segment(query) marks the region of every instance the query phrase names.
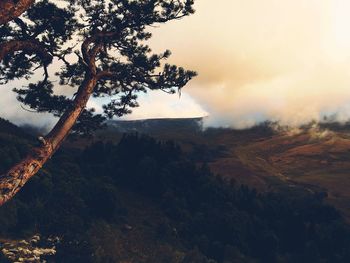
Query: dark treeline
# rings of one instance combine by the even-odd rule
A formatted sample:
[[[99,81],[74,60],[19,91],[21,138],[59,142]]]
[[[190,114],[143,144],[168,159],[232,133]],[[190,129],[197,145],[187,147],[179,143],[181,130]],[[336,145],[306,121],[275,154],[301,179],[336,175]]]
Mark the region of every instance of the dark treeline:
[[[106,143],[97,143],[90,146],[83,151],[62,149],[37,176],[33,178],[14,200],[0,208],[0,236],[20,237],[39,232],[44,235],[57,235],[63,238],[54,262],[116,262],[107,255],[96,254],[96,247],[91,242],[88,229],[93,225],[102,221],[114,227],[118,227],[128,222],[128,200],[119,197],[125,191],[150,200],[166,217],[155,229],[155,240],[170,244],[180,251],[184,252],[182,257],[176,258],[171,255],[164,255],[156,260],[144,262],[283,262],[350,262],[350,230],[336,210],[323,202],[324,193],[310,193],[297,188],[287,188],[280,192],[260,194],[253,189],[223,180],[213,175],[205,165],[197,167],[174,142],[159,142],[149,137],[132,134],[124,136],[118,144]],[[23,150],[14,140],[11,147],[5,147],[5,141],[1,140],[0,156],[7,156],[0,160],[2,169],[21,155]]]

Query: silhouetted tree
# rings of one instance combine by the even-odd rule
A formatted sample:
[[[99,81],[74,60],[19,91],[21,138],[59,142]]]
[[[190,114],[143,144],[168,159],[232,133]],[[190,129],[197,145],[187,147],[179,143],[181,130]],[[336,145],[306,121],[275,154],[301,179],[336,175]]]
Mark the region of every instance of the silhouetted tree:
[[[144,43],[151,37],[149,27],[178,19],[193,13],[193,0],[72,0],[62,1],[59,6],[52,0],[29,1],[19,0],[6,0],[0,2],[0,82],[4,84],[14,79],[29,79],[39,67],[43,69],[43,79],[24,88],[15,90],[18,94],[19,101],[37,112],[49,112],[60,118],[52,130],[41,141],[41,145],[32,149],[28,155],[0,177],[0,205],[12,198],[23,186],[45,163],[59,147],[72,129],[78,133],[87,132],[87,128],[97,128],[105,117],[121,116],[130,113],[132,108],[137,107],[137,94],[149,90],[160,90],[170,93],[175,93],[176,89],[181,89],[196,73],[168,64],[162,65],[162,60],[169,58],[170,50],[160,54],[152,54],[150,47]],[[53,82],[50,77],[48,68],[55,59],[62,61],[62,67],[56,74],[60,80],[60,85],[76,88],[76,92],[72,98],[60,95],[55,95]],[[102,97],[113,96],[110,102],[104,105],[104,115],[95,115],[92,109],[85,109],[90,96]]]

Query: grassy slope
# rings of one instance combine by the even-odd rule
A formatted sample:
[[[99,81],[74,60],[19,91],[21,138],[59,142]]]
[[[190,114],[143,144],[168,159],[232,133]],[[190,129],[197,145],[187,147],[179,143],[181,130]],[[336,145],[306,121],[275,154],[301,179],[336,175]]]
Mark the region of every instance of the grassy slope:
[[[303,185],[310,188],[316,188],[327,191],[328,195],[328,200],[343,212],[350,219],[350,190],[350,139],[348,134],[343,132],[329,132],[325,135],[317,136],[318,132],[313,130],[296,135],[289,135],[283,134],[277,135],[272,138],[244,146],[237,151],[241,157],[248,165],[265,172],[270,175],[274,175],[281,178],[291,185],[296,184]]]
[[[254,186],[262,190],[281,186],[299,184],[309,188],[316,187],[327,190],[329,194],[329,201],[343,211],[346,216],[350,219],[350,194],[348,190],[350,185],[350,137],[345,130],[323,134],[317,131],[305,132],[298,134],[277,134],[273,135],[263,129],[254,129],[246,131],[234,131],[226,129],[209,130],[205,132],[194,131],[185,127],[180,123],[176,126],[160,129],[149,130],[148,133],[160,139],[175,139],[189,152],[197,145],[206,146],[205,150],[215,151],[218,146],[224,147],[224,154],[210,159],[209,164],[215,173],[220,174],[225,177],[234,178],[239,182]],[[176,239],[164,241],[157,239],[157,225],[163,220],[168,220],[157,207],[149,201],[133,193],[123,192],[119,195],[129,211],[124,224],[118,227],[99,223],[89,230],[94,239],[96,248],[103,244],[101,254],[109,254],[115,257],[116,262],[145,262],[146,258],[154,258],[155,262],[164,254],[173,254],[174,258],[183,256],[185,252]],[[16,140],[28,142],[33,139],[16,126],[0,120],[0,139],[9,136],[15,136]],[[117,139],[122,135],[114,130],[107,130],[99,133],[98,138]],[[88,141],[80,141],[75,144],[80,147],[85,146]],[[132,229],[125,229],[125,225],[130,225]]]
[[[240,183],[246,184],[261,190],[272,189],[287,185],[291,187],[301,185],[311,190],[315,189],[327,191],[329,201],[342,211],[350,219],[350,142],[349,127],[345,126],[323,125],[321,129],[308,127],[306,131],[295,133],[286,132],[278,134],[272,134],[265,126],[242,131],[237,131],[226,129],[210,129],[202,132],[195,128],[194,122],[199,120],[166,120],[159,120],[128,122],[117,123],[121,128],[119,132],[116,128],[111,128],[98,134],[98,138],[118,139],[122,132],[138,131],[142,133],[146,133],[163,140],[171,139],[179,142],[183,149],[189,152],[197,145],[201,146],[203,150],[215,152],[216,147],[224,147],[224,154],[211,158],[208,162],[214,173],[219,174],[227,178],[233,178]]]

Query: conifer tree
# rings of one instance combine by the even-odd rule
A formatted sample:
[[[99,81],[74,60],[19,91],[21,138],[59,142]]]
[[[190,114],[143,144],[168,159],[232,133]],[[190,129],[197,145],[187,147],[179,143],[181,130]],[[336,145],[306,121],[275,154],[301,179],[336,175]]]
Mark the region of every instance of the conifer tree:
[[[194,13],[193,0],[39,0],[2,0],[0,6],[0,86],[16,79],[24,79],[29,82],[26,87],[15,89],[19,102],[38,112],[48,112],[58,117],[58,122],[48,134],[42,138],[39,146],[33,147],[26,157],[15,165],[7,173],[0,175],[0,205],[11,199],[24,185],[38,171],[60,146],[66,137],[72,132],[83,133],[98,127],[105,118],[110,118],[130,113],[133,108],[138,106],[137,95],[141,92],[156,90],[173,93],[185,86],[197,73],[176,66],[163,63],[170,55],[170,50],[160,54],[153,54],[146,42],[151,36],[150,27],[179,19]],[[94,113],[93,109],[85,108],[91,96],[110,98],[109,102],[103,106],[104,114],[100,115]],[[54,90],[69,86],[75,91],[73,98],[56,94]],[[56,60],[61,61],[62,68],[52,77],[49,69]],[[44,74],[40,81],[33,81],[32,75],[41,69]],[[59,78],[59,83],[52,81]]]

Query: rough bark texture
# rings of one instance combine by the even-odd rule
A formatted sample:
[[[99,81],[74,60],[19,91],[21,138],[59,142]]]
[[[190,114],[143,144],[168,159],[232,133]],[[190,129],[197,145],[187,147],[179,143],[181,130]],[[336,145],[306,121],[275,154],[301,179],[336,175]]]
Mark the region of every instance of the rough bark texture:
[[[25,158],[12,167],[7,173],[0,175],[0,206],[12,198],[25,184],[38,171],[60,146],[71,130],[83,111],[99,79],[113,76],[113,72],[105,70],[111,65],[107,50],[117,45],[121,54],[131,61],[140,64],[140,74],[145,76],[140,76],[139,82],[144,82],[152,88],[158,84],[165,83],[167,90],[172,82],[179,82],[180,89],[194,73],[171,67],[167,67],[165,80],[154,81],[151,76],[147,76],[148,71],[153,72],[155,67],[160,65],[159,60],[168,57],[167,53],[162,56],[155,55],[151,58],[138,62],[140,56],[139,52],[148,53],[147,48],[139,43],[149,37],[144,27],[157,23],[164,23],[168,21],[178,19],[193,12],[186,2],[186,8],[180,1],[172,6],[160,6],[161,1],[146,3],[136,3],[141,8],[147,7],[148,14],[142,12],[134,17],[134,12],[137,8],[128,14],[128,5],[124,3],[116,13],[126,16],[124,22],[120,23],[119,18],[111,21],[120,25],[112,25],[109,32],[103,32],[95,28],[95,22],[90,26],[92,36],[86,38],[81,47],[82,58],[78,53],[81,69],[85,69],[85,77],[78,90],[75,98],[55,126],[43,140],[41,146],[34,147]],[[48,71],[47,67],[52,61],[53,56],[57,57],[67,63],[64,59],[65,55],[73,51],[55,53],[46,46],[39,42],[40,38],[35,34],[30,35],[26,34],[25,25],[22,26],[21,21],[17,18],[33,4],[36,0],[0,0],[0,26],[14,19],[21,28],[25,37],[33,39],[20,40],[11,40],[0,44],[0,61],[6,61],[8,56],[18,51],[28,54],[34,54],[40,59],[45,71],[44,83],[48,78]],[[127,94],[121,97],[121,101],[125,97],[124,113],[127,104],[131,107],[136,106],[131,93],[135,90],[144,90],[140,85],[132,84]],[[86,3],[85,11],[91,13],[88,15],[94,18],[94,13],[88,6],[94,7],[95,3]],[[107,3],[103,3],[101,10],[101,17],[109,13]],[[98,71],[96,67],[96,58],[102,50],[104,55],[99,57],[100,69],[105,71]],[[127,34],[129,39],[125,40],[125,48],[123,42],[119,46],[117,39],[125,39]],[[104,18],[96,18],[97,24],[106,22]],[[189,75],[182,81],[177,80],[178,76]],[[135,57],[128,54],[129,50],[137,53]],[[88,33],[82,28],[81,37]],[[164,12],[155,11],[159,6]],[[45,36],[51,41],[50,34]],[[165,76],[157,75],[160,80]],[[127,62],[121,69],[127,68]],[[134,33],[140,31],[136,38]],[[130,82],[138,82],[131,79]],[[76,29],[80,29],[80,24]]]
[[[45,141],[41,146],[33,148],[25,158],[10,169],[7,173],[0,175],[0,206],[12,198],[24,185],[31,177],[35,175],[60,146],[69,133],[84,109],[95,87],[99,77],[96,70],[95,57],[102,47],[96,44],[93,48],[89,49],[89,45],[96,39],[96,36],[85,39],[82,45],[82,52],[87,69],[85,78],[82,84],[79,88],[71,107],[66,110],[54,127],[44,139]],[[30,54],[35,54],[41,59],[44,66],[46,66],[52,62],[52,56],[48,53],[43,45],[38,41],[34,39],[32,40],[16,40],[0,43],[0,62],[8,55],[10,55],[17,51],[21,51]]]
[[[36,0],[0,0],[0,25],[4,24],[12,20],[17,17],[18,17],[30,7],[35,1]]]
[[[35,175],[38,171],[59,147],[74,125],[85,107],[93,90],[96,85],[97,79],[95,75],[87,74],[84,82],[79,89],[72,107],[65,112],[50,133],[46,136],[45,141],[41,146],[33,148],[26,158],[18,163],[5,174],[0,176],[0,206],[12,198],[25,184],[31,177]]]
[[[84,81],[79,88],[71,107],[66,110],[57,123],[47,136],[41,146],[33,148],[28,155],[28,156],[14,166],[6,173],[0,176],[0,206],[2,205],[12,198],[25,184],[31,177],[35,175],[38,171],[60,146],[69,133],[84,109],[97,83],[98,79],[95,62],[95,58],[101,47],[97,45],[90,50],[88,45],[92,43],[93,38],[87,38],[82,45],[82,51],[87,68]],[[0,45],[0,61],[1,61],[5,55],[15,51],[22,50],[30,53],[39,52],[38,55],[45,57],[47,54],[43,51],[38,50],[39,42],[12,41]]]

